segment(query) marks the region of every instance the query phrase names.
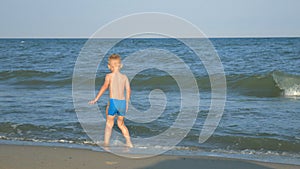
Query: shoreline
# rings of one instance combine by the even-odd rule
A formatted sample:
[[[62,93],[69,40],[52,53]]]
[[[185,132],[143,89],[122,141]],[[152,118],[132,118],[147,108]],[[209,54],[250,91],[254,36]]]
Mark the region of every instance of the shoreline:
[[[138,169],[143,168],[200,168],[219,168],[226,169],[236,168],[251,169],[255,168],[260,169],[272,169],[270,168],[279,169],[299,169],[300,165],[286,164],[266,162],[262,162],[250,160],[228,158],[224,157],[198,156],[163,155],[160,155],[152,157],[138,159],[122,157],[116,155],[108,152],[102,152],[85,149],[49,146],[24,145],[0,144],[0,169],[16,169],[20,168],[24,169],[43,168],[47,169],[54,168],[83,168],[120,168],[125,169],[134,168]]]
[[[215,157],[238,160],[242,160],[258,162],[285,164],[288,165],[293,165],[300,166],[300,164],[296,159],[295,157],[279,156],[272,154],[265,154],[262,156],[249,153],[238,152],[231,154],[233,153],[225,152],[220,152],[204,151],[196,153],[192,153],[189,151],[181,150],[183,151],[177,150],[171,150],[161,154],[164,155],[171,156],[194,157]],[[99,152],[107,152],[104,148],[98,145],[97,146],[90,144],[80,144],[68,142],[66,142],[63,140],[60,142],[35,142],[28,140],[13,140],[15,141],[9,140],[1,140],[0,145],[7,145],[26,146],[51,147],[58,148],[79,149],[92,151]],[[131,158],[134,158],[134,154],[133,157]],[[146,155],[147,156],[150,154]]]

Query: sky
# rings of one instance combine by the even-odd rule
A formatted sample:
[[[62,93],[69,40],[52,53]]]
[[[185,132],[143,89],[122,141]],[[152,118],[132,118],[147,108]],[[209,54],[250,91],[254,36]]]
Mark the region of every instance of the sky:
[[[46,0],[0,0],[0,38],[18,38],[22,37],[31,38],[84,38],[89,37],[102,26],[120,17],[134,13],[141,12],[160,12],[167,13],[178,16],[187,20],[197,26],[205,34],[209,37],[300,37],[300,0],[150,0],[146,1],[142,0]]]

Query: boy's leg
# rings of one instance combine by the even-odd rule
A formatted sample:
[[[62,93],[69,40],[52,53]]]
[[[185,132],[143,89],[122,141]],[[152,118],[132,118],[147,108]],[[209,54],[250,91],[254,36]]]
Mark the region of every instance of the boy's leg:
[[[106,121],[108,116],[109,103],[108,104],[106,107]]]
[[[109,105],[110,107],[110,101],[108,101],[106,108],[106,112],[105,110],[106,114],[106,120],[108,116]]]
[[[124,116],[118,116],[117,122],[118,126],[122,132],[122,133],[126,140],[126,143],[128,147],[133,147],[132,143],[131,142],[129,132],[126,126],[125,125],[124,120]]]
[[[104,146],[108,146],[110,141],[111,134],[114,123],[114,120],[115,116],[112,116],[108,115],[107,117],[105,130],[104,141]]]

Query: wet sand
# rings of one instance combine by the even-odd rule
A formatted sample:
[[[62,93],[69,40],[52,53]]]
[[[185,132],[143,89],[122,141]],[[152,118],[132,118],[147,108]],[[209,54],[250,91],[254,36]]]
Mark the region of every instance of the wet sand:
[[[247,160],[223,158],[219,157],[210,157],[198,156],[194,157],[190,156],[179,156],[161,155],[153,157],[140,159],[135,159],[122,157],[106,152],[97,152],[89,150],[69,148],[40,146],[10,145],[0,145],[0,169],[142,169],[146,168],[148,169],[152,168],[157,169],[197,169],[201,168],[206,169],[277,169],[300,169],[300,166],[275,163],[260,162]]]

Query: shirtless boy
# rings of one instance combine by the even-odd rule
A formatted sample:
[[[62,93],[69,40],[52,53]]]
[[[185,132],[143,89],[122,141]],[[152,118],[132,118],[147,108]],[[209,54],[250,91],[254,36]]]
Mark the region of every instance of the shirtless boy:
[[[104,147],[109,145],[112,129],[114,125],[114,120],[117,114],[117,124],[126,140],[126,145],[129,147],[133,147],[130,138],[129,132],[127,128],[124,123],[124,116],[128,109],[128,105],[130,98],[130,94],[131,90],[130,88],[130,84],[126,75],[121,73],[120,70],[122,67],[121,60],[120,56],[116,54],[112,54],[108,60],[108,67],[111,71],[111,73],[107,74],[105,78],[105,82],[94,99],[89,102],[89,104],[95,104],[106,90],[109,88],[109,96],[110,98],[106,110],[106,119],[107,117],[106,123],[104,139]],[[124,92],[126,89],[126,99],[124,93]]]

